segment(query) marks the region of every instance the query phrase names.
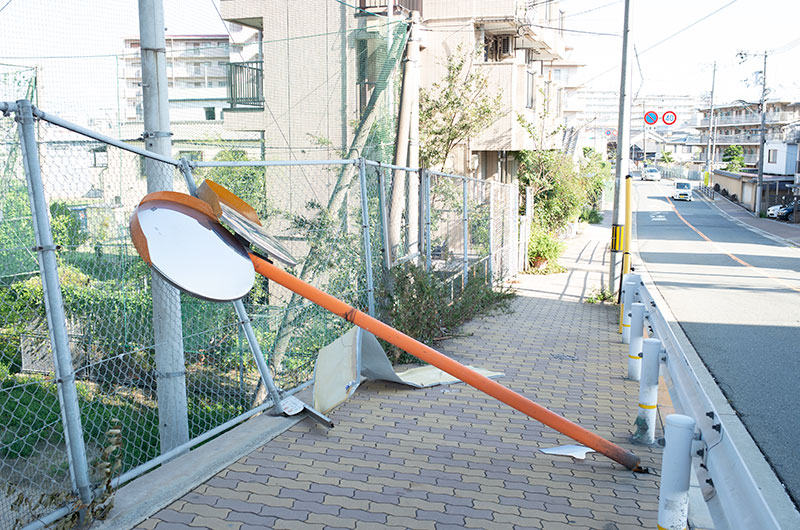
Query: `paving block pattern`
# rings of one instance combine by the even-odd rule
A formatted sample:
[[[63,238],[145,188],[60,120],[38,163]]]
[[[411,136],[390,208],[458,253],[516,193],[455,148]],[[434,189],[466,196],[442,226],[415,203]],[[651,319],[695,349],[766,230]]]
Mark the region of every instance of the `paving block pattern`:
[[[563,274],[547,276],[521,275],[514,284],[518,294],[508,313],[497,313],[468,323],[457,338],[438,344],[441,351],[465,363],[505,373],[498,381],[588,429],[634,451],[655,474],[635,474],[603,456],[591,453],[583,460],[546,455],[538,449],[575,442],[463,383],[417,390],[382,382],[363,384],[355,396],[330,414],[337,426],[328,431],[307,419],[211,478],[140,525],[141,529],[226,528],[241,530],[260,528],[403,528],[426,529],[501,528],[589,528],[614,529],[656,527],[660,449],[629,444],[637,409],[638,384],[624,379],[627,369],[627,345],[621,344],[617,329],[618,307],[584,303],[591,290],[599,287],[605,266],[607,232],[592,228],[571,242],[562,262],[569,270]]]

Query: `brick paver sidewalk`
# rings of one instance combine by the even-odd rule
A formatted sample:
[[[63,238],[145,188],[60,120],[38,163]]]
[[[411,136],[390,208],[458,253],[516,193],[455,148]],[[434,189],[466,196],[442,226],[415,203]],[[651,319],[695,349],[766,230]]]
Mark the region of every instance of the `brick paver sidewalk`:
[[[417,390],[375,381],[362,386],[353,398],[330,414],[337,426],[328,431],[306,419],[221,472],[140,524],[143,529],[213,528],[423,528],[635,528],[656,526],[658,474],[636,475],[603,456],[591,454],[584,461],[541,454],[538,449],[574,442],[462,383]],[[571,242],[562,262],[570,271],[552,276],[521,275],[515,283],[518,294],[509,313],[492,315],[470,322],[460,331],[465,335],[439,344],[442,351],[465,363],[506,373],[498,381],[640,455],[644,467],[660,469],[660,449],[628,444],[636,411],[639,384],[625,380],[627,350],[616,334],[617,307],[583,303],[590,290],[599,287],[608,230],[592,227]]]

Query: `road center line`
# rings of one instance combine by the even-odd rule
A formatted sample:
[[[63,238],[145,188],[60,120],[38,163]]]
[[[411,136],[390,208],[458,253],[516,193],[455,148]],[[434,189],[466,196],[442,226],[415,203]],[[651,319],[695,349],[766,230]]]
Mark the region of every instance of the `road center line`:
[[[786,282],[779,278],[770,275],[766,273],[758,267],[752,265],[732,254],[724,250],[720,245],[713,241],[690,223],[680,214],[669,196],[665,196],[666,200],[679,219],[703,239],[711,244],[720,252],[726,255],[734,261],[743,266],[748,267],[756,271],[765,278],[772,280],[795,292],[800,292],[800,289]]]

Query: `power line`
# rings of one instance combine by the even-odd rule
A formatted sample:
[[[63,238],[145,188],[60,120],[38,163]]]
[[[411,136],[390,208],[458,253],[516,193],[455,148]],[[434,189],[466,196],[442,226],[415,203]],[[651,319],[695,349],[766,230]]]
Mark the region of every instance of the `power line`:
[[[727,4],[708,14],[689,25],[681,29],[669,36],[656,43],[642,51],[642,55],[643,54],[678,35],[710,17],[724,9],[728,7],[738,0],[733,0]]]
[[[622,0],[615,0],[615,1],[607,4],[590,9],[581,12],[575,13],[565,14],[563,18],[567,18],[582,15],[588,13],[608,7],[614,5],[618,4],[622,2]]]
[[[558,31],[573,33],[586,34],[598,36],[607,36],[620,37],[620,34],[609,33],[595,32],[579,30],[567,29],[558,27],[548,26],[536,24],[524,24],[524,26],[528,26],[547,29],[552,29]]]
[[[795,40],[769,51],[770,54],[776,54],[783,53],[792,49],[797,46],[800,42],[800,38]]]
[[[9,0],[1,7],[0,8],[0,12],[1,12],[14,0]]]
[[[705,20],[724,9],[735,3],[738,0],[732,0],[727,4],[704,16],[667,37],[645,49],[641,53],[641,55],[651,50],[669,40],[682,33],[692,27]],[[618,64],[585,81],[586,84],[612,71],[620,65]]]

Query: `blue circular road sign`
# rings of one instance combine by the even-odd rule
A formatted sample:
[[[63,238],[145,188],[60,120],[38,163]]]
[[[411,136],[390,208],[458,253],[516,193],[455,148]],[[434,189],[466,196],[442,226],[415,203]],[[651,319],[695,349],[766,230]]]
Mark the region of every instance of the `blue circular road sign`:
[[[651,125],[656,123],[658,120],[658,114],[653,111],[649,111],[644,115],[644,119],[646,123]]]

